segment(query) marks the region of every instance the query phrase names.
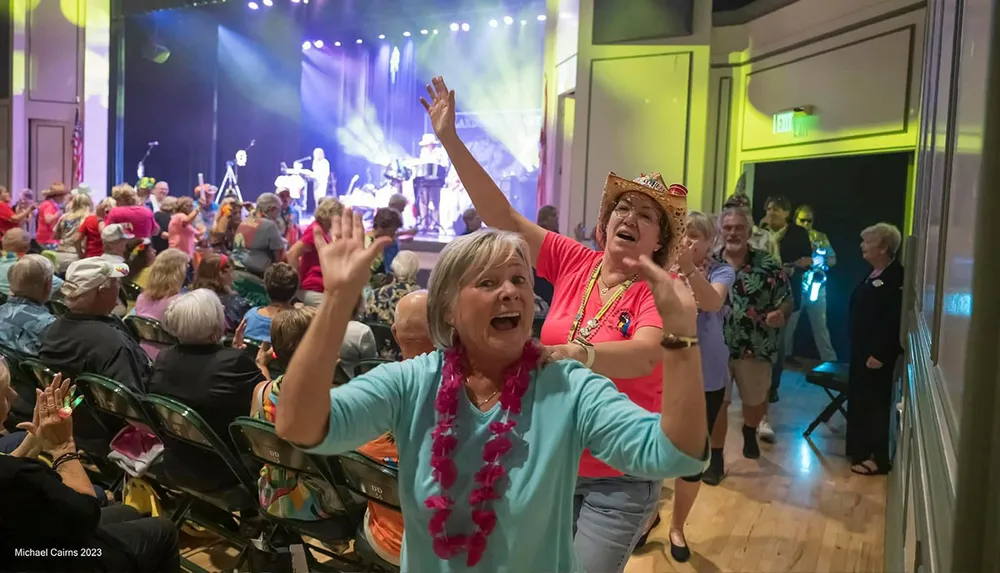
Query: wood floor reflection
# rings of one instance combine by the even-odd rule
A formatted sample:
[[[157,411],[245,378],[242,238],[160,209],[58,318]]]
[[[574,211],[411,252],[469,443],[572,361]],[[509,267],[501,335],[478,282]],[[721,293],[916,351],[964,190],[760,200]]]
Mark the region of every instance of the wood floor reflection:
[[[627,565],[626,573],[715,572],[815,572],[819,573],[882,572],[885,504],[885,477],[862,477],[851,473],[844,452],[845,419],[837,413],[828,424],[821,424],[807,440],[800,434],[829,401],[820,389],[806,384],[802,373],[785,371],[780,402],[773,407],[770,417],[778,441],[773,445],[762,444],[762,457],[755,461],[742,458],[741,416],[738,402],[729,409],[730,429],[726,445],[727,477],[718,487],[703,486],[686,526],[686,535],[693,554],[689,563],[677,564],[670,558],[668,536],[674,482],[664,482],[661,504],[661,525],[653,531],[645,547],[637,550]]]

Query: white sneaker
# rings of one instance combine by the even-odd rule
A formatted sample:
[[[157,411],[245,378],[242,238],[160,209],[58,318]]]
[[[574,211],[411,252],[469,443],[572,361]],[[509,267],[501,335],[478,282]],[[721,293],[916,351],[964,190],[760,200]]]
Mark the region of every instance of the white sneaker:
[[[757,429],[759,438],[763,441],[770,443],[775,443],[775,434],[773,429],[768,422],[767,419],[762,420]]]

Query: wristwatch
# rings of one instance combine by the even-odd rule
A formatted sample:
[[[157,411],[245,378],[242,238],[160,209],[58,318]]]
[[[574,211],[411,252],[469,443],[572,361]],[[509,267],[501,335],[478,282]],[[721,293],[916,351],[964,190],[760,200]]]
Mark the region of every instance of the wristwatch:
[[[696,337],[683,336],[667,333],[669,334],[664,334],[661,340],[661,345],[664,349],[673,350],[687,349],[698,345],[698,338]]]
[[[577,338],[572,342],[582,347],[586,353],[586,360],[583,365],[589,369],[592,367],[596,357],[596,351],[592,343],[582,338]]]

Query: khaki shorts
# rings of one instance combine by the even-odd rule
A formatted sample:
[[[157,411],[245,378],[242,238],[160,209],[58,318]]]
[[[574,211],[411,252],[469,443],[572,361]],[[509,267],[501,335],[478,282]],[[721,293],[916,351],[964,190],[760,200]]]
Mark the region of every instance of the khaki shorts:
[[[750,359],[731,359],[729,364],[731,376],[726,388],[725,397],[726,404],[731,401],[733,382],[738,386],[741,400],[746,406],[757,406],[767,401],[771,383],[772,365],[769,361]]]

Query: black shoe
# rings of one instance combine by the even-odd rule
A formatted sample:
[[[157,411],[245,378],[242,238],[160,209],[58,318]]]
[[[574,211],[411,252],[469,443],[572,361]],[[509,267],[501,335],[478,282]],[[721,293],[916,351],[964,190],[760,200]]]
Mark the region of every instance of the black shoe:
[[[647,543],[648,537],[652,530],[660,524],[661,520],[660,516],[658,514],[655,519],[642,536],[641,536],[633,549],[633,551],[643,546]]]
[[[769,391],[769,403],[775,403],[779,402],[780,398],[779,395],[778,390],[779,389],[775,388]]]
[[[674,544],[672,535],[670,535],[670,550],[672,559],[679,563],[684,563],[690,560],[691,554],[689,547],[686,544],[686,538],[685,541],[685,546],[679,546]]]
[[[722,448],[713,448],[711,452],[710,466],[702,473],[702,482],[710,486],[718,486],[725,477],[723,450]]]
[[[759,445],[757,441],[757,429],[744,424],[743,429],[743,435],[744,441],[743,454],[746,459],[758,459],[760,456],[760,452]]]

